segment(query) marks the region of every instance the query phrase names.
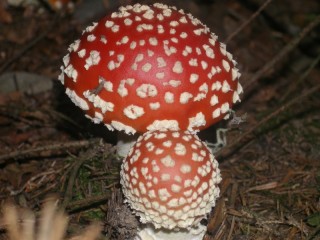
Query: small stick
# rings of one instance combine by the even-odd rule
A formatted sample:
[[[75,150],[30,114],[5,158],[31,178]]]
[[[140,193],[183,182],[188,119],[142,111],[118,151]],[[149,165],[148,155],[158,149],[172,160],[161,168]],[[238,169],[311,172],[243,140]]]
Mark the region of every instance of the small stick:
[[[250,18],[245,21],[242,25],[238,27],[238,29],[228,36],[228,37],[225,42],[226,42],[226,45],[229,42],[238,34],[258,16],[271,2],[273,0],[266,0],[263,5],[261,5],[259,9],[254,13],[250,16]]]
[[[33,47],[50,33],[58,21],[59,14],[55,14],[52,22],[45,31],[32,40],[32,41],[25,45],[26,46],[22,49],[14,56],[10,59],[5,62],[1,67],[0,65],[0,73],[2,73],[6,71],[13,63],[27,52],[33,48]]]
[[[315,19],[306,26],[301,32],[282,49],[274,58],[269,61],[265,63],[263,67],[253,75],[251,79],[246,82],[244,82],[244,86],[242,86],[246,89],[245,94],[248,96],[254,88],[254,86],[256,83],[258,79],[259,79],[274,66],[285,56],[291,52],[302,40],[302,39],[316,27],[320,24],[320,15],[318,15]]]
[[[80,148],[90,146],[96,144],[101,139],[91,139],[93,140],[88,140],[72,141],[64,143],[56,143],[39,147],[31,148],[23,150],[20,150],[12,151],[8,153],[0,155],[0,165],[7,163],[9,159],[14,160],[31,157],[39,156],[40,153],[48,151],[58,150],[62,150],[72,148]]]
[[[291,107],[298,102],[300,102],[305,98],[315,93],[320,90],[320,84],[319,84],[314,87],[306,91],[297,97],[292,99],[292,100],[281,106],[274,111],[266,117],[256,124],[243,134],[241,135],[234,141],[219,152],[215,154],[217,158],[224,158],[231,155],[237,150],[241,148],[246,144],[251,141],[254,137],[254,134],[257,129],[266,123],[270,120],[286,110],[287,109]]]

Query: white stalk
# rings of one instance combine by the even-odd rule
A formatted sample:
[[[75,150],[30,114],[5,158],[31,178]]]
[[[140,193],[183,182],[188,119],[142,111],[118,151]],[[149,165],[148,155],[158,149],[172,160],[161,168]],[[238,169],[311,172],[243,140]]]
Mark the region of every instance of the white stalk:
[[[119,156],[123,158],[126,157],[129,151],[136,141],[138,137],[138,134],[130,135],[129,135],[122,131],[118,131],[117,138],[117,143],[116,147],[117,153]]]
[[[206,227],[202,225],[200,225],[196,228],[186,229],[179,229],[178,231],[174,230],[160,229],[155,229],[152,225],[148,224],[140,228],[137,235],[134,240],[202,240],[204,236],[206,231]]]

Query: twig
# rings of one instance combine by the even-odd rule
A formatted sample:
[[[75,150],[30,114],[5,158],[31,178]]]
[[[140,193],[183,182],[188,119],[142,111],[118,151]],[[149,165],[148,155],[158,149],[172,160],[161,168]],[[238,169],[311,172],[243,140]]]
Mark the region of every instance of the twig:
[[[280,99],[280,102],[284,102],[282,101],[287,100],[288,96],[295,90],[304,79],[308,76],[312,69],[313,69],[317,66],[320,61],[320,54],[319,54],[310,65],[308,68],[301,76],[298,80],[293,82],[288,88],[287,90]]]
[[[246,27],[268,6],[271,2],[273,0],[266,0],[263,5],[261,5],[259,9],[253,14],[251,15],[249,19],[248,19],[244,22],[243,23],[238,29],[228,36],[228,37],[225,42],[228,43],[230,41]]]
[[[80,155],[80,157],[75,164],[72,169],[72,171],[70,175],[65,193],[63,203],[62,201],[61,207],[64,209],[68,206],[70,201],[71,201],[73,192],[74,183],[77,176],[79,170],[82,165],[85,161],[89,160],[97,154],[97,152],[95,148],[87,150],[81,157]]]
[[[39,42],[50,33],[56,24],[58,19],[60,15],[56,13],[54,16],[52,23],[48,27],[46,30],[35,38],[31,40],[32,41],[27,44],[26,44],[24,48],[20,50],[17,54],[10,59],[5,62],[0,68],[0,74],[7,70],[7,68],[11,66],[11,64],[12,64],[24,54],[30,50]]]
[[[315,93],[320,90],[320,84],[319,84],[314,87],[306,91],[297,97],[295,98],[283,105],[278,108],[262,120],[256,124],[230,144],[226,146],[226,147],[219,152],[215,153],[218,158],[224,158],[231,155],[237,150],[241,148],[246,144],[252,140],[254,138],[255,134],[259,128],[270,120],[294,105],[295,104],[302,101],[305,98]]]
[[[107,201],[111,196],[111,191],[107,191],[103,194],[105,195],[98,196],[94,196],[86,198],[82,200],[74,201],[70,202],[67,206],[67,212],[70,214],[74,213],[82,209],[90,207],[93,205],[99,204]]]
[[[9,161],[7,160],[13,161],[19,159],[34,157],[38,156],[44,152],[56,150],[61,150],[73,148],[81,148],[97,144],[100,139],[90,139],[92,140],[70,141],[72,142],[61,143],[57,143],[29,149],[12,151],[12,152],[6,154],[0,155],[0,165],[5,164]]]
[[[227,240],[231,240],[232,238],[232,233],[234,229],[235,225],[235,218],[236,217],[232,216],[232,219],[230,228],[229,233],[227,237]]]
[[[254,86],[256,83],[258,79],[259,79],[274,66],[285,56],[291,52],[301,41],[303,38],[317,26],[320,24],[320,15],[318,15],[315,19],[306,26],[299,34],[282,49],[275,57],[266,63],[265,63],[263,67],[253,75],[251,79],[246,82],[244,82],[244,88],[246,89],[245,94],[248,96],[254,88]]]

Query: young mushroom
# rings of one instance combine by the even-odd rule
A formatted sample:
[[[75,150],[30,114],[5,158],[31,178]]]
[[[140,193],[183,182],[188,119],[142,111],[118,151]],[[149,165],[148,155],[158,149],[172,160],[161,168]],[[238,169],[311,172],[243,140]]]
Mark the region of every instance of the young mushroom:
[[[141,239],[146,239],[161,240],[159,239],[191,240],[202,239],[206,228],[199,223],[211,210],[215,205],[216,198],[219,196],[219,189],[218,185],[221,180],[220,173],[217,162],[205,144],[196,135],[186,131],[166,131],[154,131],[148,132],[139,137],[122,164],[121,173],[121,182],[126,201],[134,211],[142,223],[149,223],[149,225],[145,226],[139,234]]]
[[[238,101],[242,88],[238,81],[240,75],[231,54],[226,51],[226,46],[217,41],[217,36],[206,26],[197,19],[181,10],[160,3],[156,3],[150,6],[137,4],[132,6],[120,7],[119,11],[105,17],[98,22],[86,28],[80,39],[69,46],[69,53],[63,58],[62,74],[58,77],[66,89],[66,93],[76,105],[85,111],[87,117],[96,123],[104,123],[108,129],[123,131],[127,134],[142,133],[161,129],[198,131],[211,125],[228,116],[230,108]]]

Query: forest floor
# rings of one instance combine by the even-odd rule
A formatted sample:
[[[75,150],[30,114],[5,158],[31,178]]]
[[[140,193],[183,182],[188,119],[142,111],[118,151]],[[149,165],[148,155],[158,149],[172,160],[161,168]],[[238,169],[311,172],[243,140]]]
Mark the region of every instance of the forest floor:
[[[315,0],[295,1],[285,0],[201,1],[161,1],[189,11],[218,34],[220,41],[227,43],[227,48],[233,55],[242,74],[240,81],[245,88],[241,103],[235,107],[235,118],[218,125],[228,129],[226,135],[227,145],[215,153],[222,172],[221,195],[207,222],[208,226],[205,239],[242,240],[271,240],[275,239],[302,240],[320,239],[320,48],[320,2]],[[54,11],[41,0],[40,6],[10,6],[3,0],[0,3],[0,207],[8,201],[35,211],[39,210],[46,196],[54,194],[70,216],[68,234],[72,235],[92,221],[101,221],[105,225],[100,239],[124,239],[134,232],[137,223],[134,217],[123,226],[123,219],[128,218],[128,209],[122,203],[119,180],[120,162],[115,152],[115,134],[85,118],[64,94],[64,90],[57,78],[68,45],[80,36],[83,28],[91,22],[116,9],[120,5],[133,4],[138,1],[123,0],[119,1],[79,1],[71,12]],[[210,128],[200,133],[201,138],[209,142],[216,142],[216,128]],[[0,239],[7,239],[4,227],[0,220]]]

